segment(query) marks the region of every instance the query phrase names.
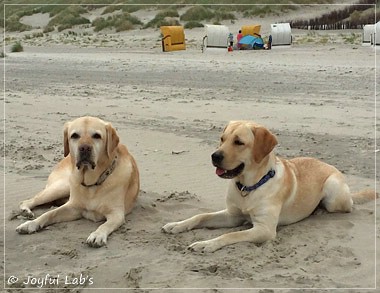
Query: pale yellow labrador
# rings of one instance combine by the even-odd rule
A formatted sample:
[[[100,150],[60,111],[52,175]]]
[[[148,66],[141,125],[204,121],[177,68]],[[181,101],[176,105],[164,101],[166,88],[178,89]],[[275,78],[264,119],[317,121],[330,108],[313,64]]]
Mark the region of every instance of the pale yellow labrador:
[[[308,217],[321,202],[328,212],[352,212],[353,201],[358,202],[377,198],[375,192],[371,190],[351,194],[348,186],[345,181],[343,174],[334,167],[316,159],[303,157],[287,160],[277,157],[273,150],[277,143],[276,137],[267,129],[261,125],[248,121],[232,121],[226,127],[222,134],[219,148],[212,155],[212,161],[216,169],[216,174],[222,178],[232,179],[229,185],[226,201],[226,209],[219,212],[200,214],[186,220],[167,224],[162,228],[165,233],[177,233],[203,227],[214,228],[239,226],[246,221],[252,222],[253,228],[246,230],[224,234],[214,239],[196,242],[190,245],[190,250],[205,252],[212,252],[224,246],[239,242],[246,241],[261,243],[275,238],[277,226],[291,224]]]
[[[104,246],[107,242],[107,236],[124,223],[125,217],[132,209],[139,191],[139,174],[136,162],[125,146],[119,142],[119,137],[111,124],[95,117],[81,117],[65,124],[64,129],[64,159],[58,163],[50,175],[45,189],[30,199],[21,202],[20,207],[21,213],[29,217],[33,217],[32,209],[36,206],[54,201],[69,196],[68,201],[63,205],[42,215],[36,219],[23,223],[16,228],[17,233],[29,234],[55,223],[75,220],[83,217],[95,221],[106,221],[87,237],[87,244],[93,247]]]

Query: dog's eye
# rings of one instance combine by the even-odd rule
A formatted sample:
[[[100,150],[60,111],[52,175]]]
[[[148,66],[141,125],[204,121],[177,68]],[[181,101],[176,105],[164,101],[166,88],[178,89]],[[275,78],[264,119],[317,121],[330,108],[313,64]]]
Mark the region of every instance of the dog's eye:
[[[71,139],[78,139],[79,138],[79,134],[75,133],[74,132],[71,136]]]
[[[221,143],[225,142],[224,141],[224,138],[222,136],[220,139]]]
[[[243,142],[239,140],[235,140],[234,143],[235,145],[239,145],[240,146],[245,144]]]
[[[101,139],[101,135],[97,133],[96,133],[92,135],[92,138],[95,139]]]

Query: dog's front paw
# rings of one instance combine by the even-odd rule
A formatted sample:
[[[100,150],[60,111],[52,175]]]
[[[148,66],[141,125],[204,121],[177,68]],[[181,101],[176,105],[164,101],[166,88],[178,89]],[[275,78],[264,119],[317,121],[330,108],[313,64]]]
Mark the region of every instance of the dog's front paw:
[[[94,232],[92,232],[87,239],[86,242],[90,247],[98,248],[106,245],[107,243],[107,235],[96,231]]]
[[[219,246],[216,240],[208,240],[206,241],[199,241],[192,244],[188,247],[188,250],[196,252],[203,252],[201,253],[208,252],[213,252],[221,248],[220,244]]]
[[[20,234],[30,234],[35,232],[41,229],[41,226],[34,220],[32,221],[28,221],[20,225],[16,228],[16,231]]]
[[[173,234],[181,233],[182,232],[188,230],[186,226],[181,222],[174,222],[164,225],[161,229],[162,231],[166,233]]]

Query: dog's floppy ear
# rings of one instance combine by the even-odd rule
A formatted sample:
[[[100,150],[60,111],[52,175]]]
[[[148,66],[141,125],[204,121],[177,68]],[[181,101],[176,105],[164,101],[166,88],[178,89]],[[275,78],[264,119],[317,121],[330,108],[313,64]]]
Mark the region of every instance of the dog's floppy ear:
[[[256,163],[260,163],[273,149],[277,144],[277,140],[275,136],[270,131],[263,127],[254,127],[252,130],[254,134],[253,156],[254,159]]]
[[[116,132],[116,131],[110,123],[107,123],[106,128],[107,133],[106,148],[108,157],[110,158],[112,154],[118,145],[119,143],[119,138]]]
[[[64,129],[64,157],[65,157],[69,154],[70,150],[69,147],[68,132],[69,122],[67,122],[66,124],[65,122]]]

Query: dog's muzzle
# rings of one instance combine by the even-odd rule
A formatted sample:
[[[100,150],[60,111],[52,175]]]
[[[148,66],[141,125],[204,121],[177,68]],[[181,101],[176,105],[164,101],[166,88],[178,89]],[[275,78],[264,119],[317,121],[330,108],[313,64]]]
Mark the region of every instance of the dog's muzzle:
[[[227,170],[221,167],[224,159],[224,155],[222,151],[217,151],[212,154],[212,163],[216,168],[216,174],[220,177],[226,179],[230,179],[235,177],[239,175],[243,170],[245,166],[243,162],[235,168],[230,170]]]
[[[81,145],[80,144],[78,151],[78,158],[76,166],[79,170],[82,165],[89,166],[91,166],[92,169],[95,169],[96,165],[92,158],[92,152],[93,154],[92,147],[92,146],[85,144]]]

